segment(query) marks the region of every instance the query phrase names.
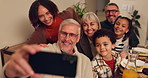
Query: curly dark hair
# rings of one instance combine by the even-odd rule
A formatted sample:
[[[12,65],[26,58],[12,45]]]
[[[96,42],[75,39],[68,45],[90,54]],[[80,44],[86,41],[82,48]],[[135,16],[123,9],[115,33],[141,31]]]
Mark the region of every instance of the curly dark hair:
[[[96,38],[98,38],[106,36],[109,38],[112,44],[115,44],[116,40],[115,34],[110,30],[108,29],[102,29],[98,30],[94,33],[93,38],[93,45],[96,46],[95,44],[96,42]]]
[[[29,11],[29,18],[31,22],[31,24],[35,27],[40,26],[44,26],[44,24],[39,20],[38,15],[38,7],[41,5],[48,9],[49,11],[53,16],[54,18],[58,13],[59,11],[55,3],[54,3],[50,0],[35,0],[32,4]]]

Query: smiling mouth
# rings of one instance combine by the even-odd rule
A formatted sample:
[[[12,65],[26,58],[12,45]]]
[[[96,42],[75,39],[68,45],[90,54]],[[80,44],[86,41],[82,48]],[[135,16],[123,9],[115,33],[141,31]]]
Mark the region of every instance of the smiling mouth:
[[[68,42],[64,40],[64,41],[61,42],[65,45],[71,45],[73,43]]]
[[[91,31],[87,31],[88,34],[93,34],[93,33],[92,29]]]
[[[102,53],[107,52],[105,51],[99,51]]]
[[[115,28],[116,32],[121,32],[121,30],[120,29],[116,29]]]
[[[47,24],[51,22],[51,20],[45,20],[45,21],[43,22]]]
[[[47,20],[45,20],[46,25],[47,24],[51,23],[51,22],[53,18],[51,17]]]

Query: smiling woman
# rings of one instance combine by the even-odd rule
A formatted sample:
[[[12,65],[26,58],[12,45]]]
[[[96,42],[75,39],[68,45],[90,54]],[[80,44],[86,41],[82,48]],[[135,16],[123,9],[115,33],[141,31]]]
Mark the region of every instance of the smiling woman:
[[[64,11],[60,13],[58,13],[58,9],[56,5],[52,1],[48,0],[38,0],[34,2],[33,3],[30,8],[29,13],[29,17],[32,24],[35,28],[36,30],[32,35],[30,39],[26,42],[30,44],[38,43],[36,44],[45,43],[52,43],[57,42],[57,39],[59,26],[64,19],[72,18],[76,18],[76,16],[77,16],[75,12],[72,8],[68,8]]]
[[[89,57],[90,60],[92,60],[94,56],[95,56],[97,52],[96,52],[95,48],[92,43],[92,38],[94,34],[97,30],[101,29],[100,21],[96,14],[92,12],[88,12],[84,14],[82,18],[82,24],[83,32],[80,40],[77,45],[78,49],[78,51],[84,54],[88,57]]]
[[[74,10],[74,9],[70,7],[63,11],[64,12],[59,12],[58,8],[55,3],[54,3],[50,0],[38,0],[34,1],[31,5],[31,6],[29,10],[29,18],[31,23],[35,29],[35,30],[32,34],[30,38],[28,40],[20,45],[17,46],[17,45],[13,47],[8,48],[10,49],[16,47],[21,47],[22,45],[23,44],[34,44],[53,43],[57,42],[58,36],[58,30],[60,25],[63,20],[70,18],[72,18],[78,21],[79,21],[78,15],[77,14]]]
[[[53,43],[57,41],[57,36],[59,25],[63,20],[62,18],[56,16],[58,13],[58,9],[56,5],[52,2],[48,0],[37,0],[39,1],[35,1],[31,6],[29,12],[29,18],[33,26],[35,27],[36,31],[32,34],[31,38],[27,41],[27,43],[31,44],[38,43],[36,44],[43,43]],[[38,31],[40,35],[38,36],[37,32],[38,34]],[[39,37],[43,36],[42,37],[42,38]]]

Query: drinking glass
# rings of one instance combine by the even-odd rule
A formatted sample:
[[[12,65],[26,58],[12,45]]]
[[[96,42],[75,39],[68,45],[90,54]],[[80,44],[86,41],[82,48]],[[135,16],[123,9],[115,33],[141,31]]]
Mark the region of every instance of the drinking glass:
[[[136,62],[138,55],[138,53],[133,50],[135,49],[130,50],[130,52],[128,54],[128,61],[123,72],[122,78],[138,78],[138,75],[136,67]]]

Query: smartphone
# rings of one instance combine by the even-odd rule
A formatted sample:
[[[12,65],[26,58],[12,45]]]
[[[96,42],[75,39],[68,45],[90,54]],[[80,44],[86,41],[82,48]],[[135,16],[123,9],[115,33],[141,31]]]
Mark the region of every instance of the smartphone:
[[[68,77],[75,77],[76,73],[77,63],[77,58],[78,60],[77,56],[73,55],[63,54],[48,52],[39,52],[34,55],[30,55],[29,58],[29,62],[33,70],[37,73],[47,74],[58,75]]]

